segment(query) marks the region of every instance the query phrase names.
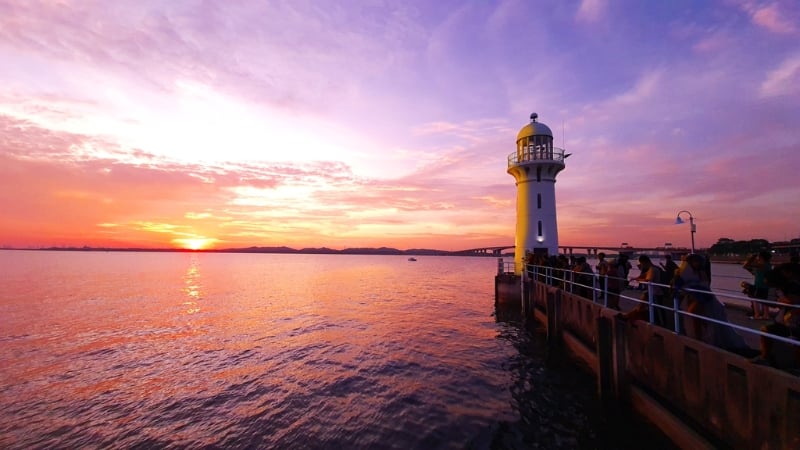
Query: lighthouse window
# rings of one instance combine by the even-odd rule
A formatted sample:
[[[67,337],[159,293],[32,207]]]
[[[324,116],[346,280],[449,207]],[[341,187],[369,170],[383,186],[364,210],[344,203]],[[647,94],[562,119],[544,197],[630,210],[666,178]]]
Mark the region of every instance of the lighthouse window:
[[[538,221],[538,236],[540,236],[540,238],[543,234],[543,228],[542,221]]]
[[[541,166],[538,166],[537,169],[537,182],[541,182],[541,173],[542,169]]]
[[[537,194],[537,203],[538,209],[541,209],[542,207],[542,199],[541,194]]]

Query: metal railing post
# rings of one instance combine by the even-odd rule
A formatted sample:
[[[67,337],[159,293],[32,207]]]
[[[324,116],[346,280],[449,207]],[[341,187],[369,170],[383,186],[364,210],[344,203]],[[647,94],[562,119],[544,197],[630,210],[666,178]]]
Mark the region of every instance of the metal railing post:
[[[649,314],[649,320],[651,324],[655,324],[654,296],[653,293],[653,286],[651,282],[648,282],[648,292]]]
[[[569,272],[568,270],[569,276],[569,292],[572,293],[574,292],[574,272],[570,270]]]
[[[592,299],[593,303],[597,303],[597,293],[598,287],[597,278],[597,274],[593,273],[592,280]]]
[[[608,307],[608,274],[604,274],[604,289],[603,293],[604,301],[603,300],[604,307]]]
[[[676,334],[680,334],[680,318],[679,307],[680,307],[679,303],[680,301],[678,296],[673,294],[674,321],[674,330]]]

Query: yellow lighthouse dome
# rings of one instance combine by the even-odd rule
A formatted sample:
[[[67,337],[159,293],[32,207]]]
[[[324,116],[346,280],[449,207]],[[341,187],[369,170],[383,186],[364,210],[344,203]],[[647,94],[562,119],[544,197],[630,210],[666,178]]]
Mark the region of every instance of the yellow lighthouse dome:
[[[530,117],[531,122],[524,126],[519,132],[517,138],[517,142],[522,139],[531,137],[536,136],[549,136],[551,139],[553,136],[552,132],[549,127],[541,123],[537,122],[538,114],[533,112]]]

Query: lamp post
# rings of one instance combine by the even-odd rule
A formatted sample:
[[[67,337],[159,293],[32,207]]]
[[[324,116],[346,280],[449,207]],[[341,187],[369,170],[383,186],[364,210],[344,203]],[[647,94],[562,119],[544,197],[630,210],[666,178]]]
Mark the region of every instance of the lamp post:
[[[695,253],[695,244],[694,235],[696,231],[696,226],[694,223],[694,219],[692,215],[688,210],[682,210],[678,212],[675,223],[677,224],[681,224],[685,223],[680,214],[684,213],[688,214],[689,218],[690,227],[691,243],[691,247],[692,253]]]

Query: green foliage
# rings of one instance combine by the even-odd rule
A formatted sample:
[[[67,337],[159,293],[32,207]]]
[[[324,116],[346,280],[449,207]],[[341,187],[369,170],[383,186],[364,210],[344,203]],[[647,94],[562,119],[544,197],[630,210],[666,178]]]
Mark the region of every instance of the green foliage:
[[[756,253],[762,250],[771,250],[771,246],[770,242],[764,239],[754,239],[747,241],[736,241],[726,238],[720,238],[717,243],[711,246],[708,250],[709,255],[721,256],[744,255]]]

